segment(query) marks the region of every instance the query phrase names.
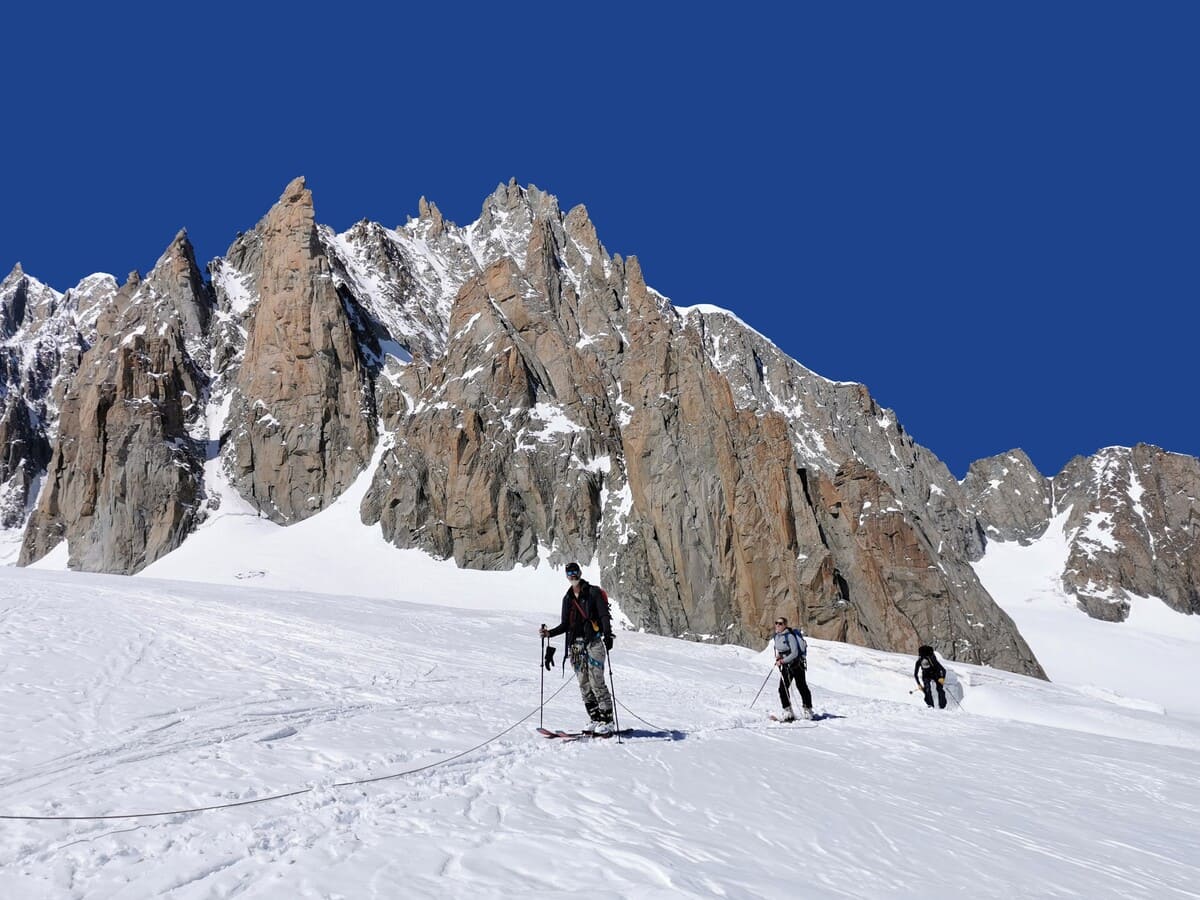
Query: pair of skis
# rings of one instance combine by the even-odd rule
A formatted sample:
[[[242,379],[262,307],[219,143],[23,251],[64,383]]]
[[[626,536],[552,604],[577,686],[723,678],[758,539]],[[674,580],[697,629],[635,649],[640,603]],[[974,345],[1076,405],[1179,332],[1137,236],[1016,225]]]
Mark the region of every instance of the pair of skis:
[[[589,731],[571,732],[559,730],[553,730],[540,727],[536,731],[546,738],[559,739],[566,741],[594,738],[599,739],[605,739],[617,736],[618,732],[614,731],[604,734],[600,734]],[[623,737],[629,737],[632,733],[632,729],[624,729],[618,733]]]

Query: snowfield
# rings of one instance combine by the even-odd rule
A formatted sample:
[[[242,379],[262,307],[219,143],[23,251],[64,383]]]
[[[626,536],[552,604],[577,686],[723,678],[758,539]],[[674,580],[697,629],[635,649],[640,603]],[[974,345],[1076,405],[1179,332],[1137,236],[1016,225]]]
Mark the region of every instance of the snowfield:
[[[991,542],[983,559],[973,565],[978,576],[995,601],[1010,615],[1055,684],[1069,684],[1120,702],[1160,709],[1175,715],[1186,715],[1200,724],[1200,616],[1186,616],[1172,610],[1157,597],[1132,597],[1126,622],[1106,622],[1088,617],[1062,588],[1061,577],[1069,551],[1068,536],[1064,531],[1069,509],[1053,519],[1042,536],[1025,548],[1015,542]]]
[[[540,678],[545,677],[545,724],[573,728],[585,718],[574,682],[540,668],[537,624],[554,619],[563,582],[543,567],[541,594],[517,609],[464,609],[432,574],[394,577],[410,600],[423,595],[442,606],[383,598],[0,568],[0,815],[0,896],[13,898],[426,897],[594,896],[599,897],[1199,897],[1200,877],[1200,721],[1159,701],[951,663],[951,709],[930,712],[910,689],[913,658],[811,640],[810,675],[819,722],[774,726],[765,716],[779,707],[773,677],[753,709],[748,708],[769,670],[767,654],[621,631],[613,654],[620,721],[630,738],[566,743],[537,736]],[[140,818],[32,822],[18,817],[118,816],[239,803],[291,792],[291,796],[223,809]],[[1195,684],[1194,670],[1170,676]]]

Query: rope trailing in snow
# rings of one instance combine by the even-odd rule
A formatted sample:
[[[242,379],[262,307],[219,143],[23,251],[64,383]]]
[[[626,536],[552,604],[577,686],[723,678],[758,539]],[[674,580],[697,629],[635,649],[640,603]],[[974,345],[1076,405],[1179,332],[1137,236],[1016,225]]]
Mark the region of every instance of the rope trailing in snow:
[[[91,821],[172,816],[240,807],[298,796],[315,791],[315,786],[252,799],[192,808],[165,811],[85,816],[39,816],[0,814],[0,820],[21,821]],[[334,783],[329,787],[338,788],[366,784],[403,777],[429,770],[456,760],[478,750],[499,739],[537,714],[542,706],[535,709],[500,732],[475,746],[443,759],[415,768],[396,773],[369,778]],[[551,700],[576,680],[568,679],[550,696]]]
[[[670,729],[666,729],[649,722],[629,708],[623,701],[617,701],[621,708],[640,721],[644,724],[657,731],[670,731]]]

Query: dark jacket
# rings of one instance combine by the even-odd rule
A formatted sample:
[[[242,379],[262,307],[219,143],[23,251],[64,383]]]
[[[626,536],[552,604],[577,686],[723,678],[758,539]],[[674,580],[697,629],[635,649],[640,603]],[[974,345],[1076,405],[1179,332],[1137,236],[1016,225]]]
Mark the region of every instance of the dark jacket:
[[[597,637],[611,638],[612,634],[609,605],[601,589],[581,579],[579,595],[576,599],[573,589],[569,587],[563,598],[560,624],[547,632],[547,638],[566,633],[568,646],[576,639],[582,637],[589,643]]]
[[[920,683],[919,676],[927,681],[945,677],[946,671],[944,667],[937,659],[935,654],[931,651],[927,654],[922,654],[918,657],[914,669],[914,677]]]

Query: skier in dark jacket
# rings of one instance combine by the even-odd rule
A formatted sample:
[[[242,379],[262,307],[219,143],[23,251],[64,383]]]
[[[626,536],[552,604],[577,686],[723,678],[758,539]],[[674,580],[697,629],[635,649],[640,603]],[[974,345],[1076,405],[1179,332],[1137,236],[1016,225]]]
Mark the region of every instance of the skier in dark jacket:
[[[931,685],[936,684],[939,708],[946,708],[946,697],[944,687],[946,668],[937,660],[933,647],[923,644],[919,649],[919,654],[914,669],[914,678],[922,689],[926,705],[932,708],[934,704],[931,692]]]
[[[583,580],[579,563],[569,563],[565,569],[570,585],[562,600],[560,624],[552,629],[540,628],[541,635],[547,638],[566,633],[566,648],[578,681],[583,701],[591,721],[588,729],[598,734],[608,734],[612,732],[613,712],[611,695],[605,683],[605,665],[608,650],[614,645],[608,602],[601,589]]]

